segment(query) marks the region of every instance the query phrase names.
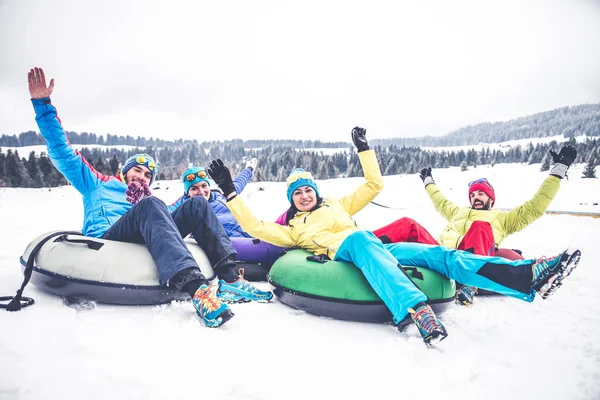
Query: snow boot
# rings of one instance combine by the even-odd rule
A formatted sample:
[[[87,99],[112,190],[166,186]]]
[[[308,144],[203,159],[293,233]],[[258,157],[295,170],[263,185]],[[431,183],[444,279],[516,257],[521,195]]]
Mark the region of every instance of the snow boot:
[[[202,318],[207,327],[215,328],[221,326],[232,318],[234,314],[227,305],[221,302],[214,293],[213,289],[205,284],[202,284],[195,293],[192,299],[192,302],[198,316]]]
[[[445,339],[449,335],[441,322],[434,313],[430,306],[424,303],[419,303],[415,306],[416,310],[412,308],[408,308],[409,315],[417,326],[425,344],[431,346]]]
[[[268,303],[273,297],[273,293],[269,291],[262,291],[257,288],[251,283],[244,279],[243,274],[243,269],[240,269],[240,275],[234,282],[228,283],[221,279],[218,283],[217,297],[222,301],[226,303],[241,303],[253,301],[261,303]]]
[[[541,257],[536,263],[532,265],[533,278],[531,287],[544,299],[548,298],[551,295],[562,285],[562,281],[571,274],[580,261],[581,253],[578,249],[572,249],[570,248],[559,255],[551,258]]]
[[[462,304],[468,307],[472,306],[474,301],[475,294],[477,294],[477,288],[471,286],[463,285],[457,290],[455,299],[456,303]]]

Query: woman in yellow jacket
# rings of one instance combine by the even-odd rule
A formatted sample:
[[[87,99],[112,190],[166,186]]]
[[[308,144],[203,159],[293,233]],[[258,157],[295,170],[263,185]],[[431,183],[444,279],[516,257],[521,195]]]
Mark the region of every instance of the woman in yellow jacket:
[[[340,199],[331,198],[323,199],[311,174],[301,169],[294,169],[287,180],[287,195],[291,205],[287,214],[285,227],[273,222],[259,221],[237,194],[229,170],[221,160],[212,161],[208,173],[223,191],[228,207],[244,230],[253,236],[281,247],[299,247],[335,260],[352,262],[362,271],[366,279],[389,309],[395,323],[400,327],[407,326],[403,322],[409,315],[417,326],[424,341],[428,345],[443,340],[447,335],[447,330],[425,302],[427,298],[410,280],[399,266],[401,264],[425,267],[462,282],[528,301],[532,301],[537,291],[545,298],[554,292],[576,266],[580,257],[579,250],[568,250],[551,259],[513,261],[495,257],[484,257],[443,247],[411,243],[384,244],[371,232],[360,229],[351,217],[370,203],[383,188],[383,181],[374,151],[369,149],[365,129],[357,127],[352,130],[352,140],[357,148],[366,181],[352,193]]]

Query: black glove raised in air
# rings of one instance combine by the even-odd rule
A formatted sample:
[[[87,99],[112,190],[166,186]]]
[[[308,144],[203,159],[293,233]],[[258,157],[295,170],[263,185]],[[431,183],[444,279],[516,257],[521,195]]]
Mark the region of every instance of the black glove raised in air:
[[[351,132],[352,139],[354,144],[356,147],[358,152],[369,150],[370,148],[367,141],[366,136],[366,130],[367,129],[356,126],[358,127],[353,128]]]
[[[431,167],[427,167],[420,170],[420,177],[426,186],[429,184],[434,183],[434,181],[432,177],[432,169]]]
[[[570,145],[566,145],[561,149],[559,154],[552,150],[549,151],[549,153],[552,157],[554,164],[550,172],[550,174],[562,179],[566,176],[566,172],[577,156],[577,151],[574,147]]]
[[[223,195],[228,199],[230,194],[236,192],[236,189],[232,179],[231,174],[227,166],[226,167],[221,159],[217,159],[212,161],[208,169],[208,173],[215,182],[220,188],[223,192]]]

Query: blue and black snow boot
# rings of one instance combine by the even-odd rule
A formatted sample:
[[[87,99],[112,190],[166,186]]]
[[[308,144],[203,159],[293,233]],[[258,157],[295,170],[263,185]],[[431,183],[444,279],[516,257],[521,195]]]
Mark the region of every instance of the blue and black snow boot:
[[[533,278],[531,287],[540,294],[543,299],[547,298],[551,295],[562,285],[562,281],[571,274],[580,261],[581,253],[578,249],[572,249],[570,248],[559,255],[551,258],[541,257],[536,263],[532,265]]]
[[[273,293],[270,291],[265,291],[259,290],[256,286],[244,279],[243,273],[243,269],[240,269],[240,274],[236,281],[228,283],[221,279],[218,283],[218,289],[216,294],[219,299],[220,300],[226,303],[243,303],[253,301],[261,303],[266,303],[271,301],[273,297]]]
[[[475,295],[477,294],[477,288],[470,286],[464,285],[459,288],[456,293],[456,297],[455,299],[457,303],[462,304],[469,307],[473,304]]]

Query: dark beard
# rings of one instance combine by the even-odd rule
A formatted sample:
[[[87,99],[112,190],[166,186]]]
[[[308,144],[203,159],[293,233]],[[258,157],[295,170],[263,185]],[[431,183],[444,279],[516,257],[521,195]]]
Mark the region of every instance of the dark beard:
[[[489,210],[492,208],[493,204],[493,203],[491,199],[490,199],[485,203],[483,203],[483,207],[481,208],[475,208],[475,203],[473,203],[472,208],[472,209],[479,210]]]

